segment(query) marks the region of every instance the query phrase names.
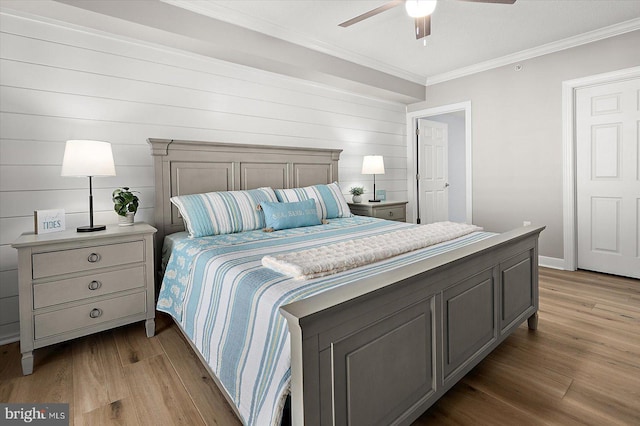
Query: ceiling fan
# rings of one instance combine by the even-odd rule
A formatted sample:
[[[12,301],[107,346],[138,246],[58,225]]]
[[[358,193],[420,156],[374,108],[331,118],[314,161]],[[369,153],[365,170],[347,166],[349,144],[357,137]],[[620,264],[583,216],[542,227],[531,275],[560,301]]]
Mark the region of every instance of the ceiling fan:
[[[416,39],[420,39],[430,35],[431,31],[431,14],[435,9],[438,0],[392,0],[378,7],[346,21],[339,24],[342,27],[348,27],[404,3],[408,14],[415,19],[415,25]],[[462,1],[482,3],[490,3],[513,4],[517,0],[460,0]]]

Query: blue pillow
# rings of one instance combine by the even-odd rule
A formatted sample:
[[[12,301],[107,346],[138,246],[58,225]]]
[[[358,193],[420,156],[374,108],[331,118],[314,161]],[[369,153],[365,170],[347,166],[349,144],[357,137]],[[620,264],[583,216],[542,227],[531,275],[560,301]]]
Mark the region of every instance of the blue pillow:
[[[321,225],[321,221],[318,215],[315,201],[312,199],[296,202],[287,202],[283,203],[277,202],[262,202],[261,205],[264,215],[267,229],[277,230],[317,225]]]

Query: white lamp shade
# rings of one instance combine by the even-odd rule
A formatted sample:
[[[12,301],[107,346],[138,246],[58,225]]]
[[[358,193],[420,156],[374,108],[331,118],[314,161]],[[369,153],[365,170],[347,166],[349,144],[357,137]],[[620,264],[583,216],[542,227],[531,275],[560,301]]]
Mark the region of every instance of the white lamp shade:
[[[70,140],[66,142],[61,174],[63,176],[80,176],[84,177],[91,176],[116,176],[111,145],[109,142],[86,140]]]
[[[362,174],[383,174],[385,173],[383,156],[379,155],[372,155],[368,156],[364,156],[362,168]]]
[[[416,18],[420,17],[424,17],[431,14],[435,9],[437,4],[437,0],[407,0],[405,3],[405,7],[407,12],[409,16]]]

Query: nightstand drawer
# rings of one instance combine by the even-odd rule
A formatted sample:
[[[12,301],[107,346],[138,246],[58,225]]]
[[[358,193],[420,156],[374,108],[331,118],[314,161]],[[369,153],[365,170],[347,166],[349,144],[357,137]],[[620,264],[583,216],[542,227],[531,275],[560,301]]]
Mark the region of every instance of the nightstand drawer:
[[[103,295],[145,286],[145,276],[144,265],[139,266],[105,273],[97,273],[75,278],[38,284],[35,284],[33,292],[34,300],[34,310],[45,307]]]
[[[94,269],[136,262],[142,262],[144,259],[144,241],[134,241],[131,242],[89,247],[76,249],[64,250],[33,254],[33,279],[82,271],[89,271]]]
[[[383,219],[392,220],[400,220],[405,221],[405,206],[399,206],[397,207],[383,207],[374,209],[374,217]]]
[[[138,293],[95,302],[83,305],[42,314],[35,315],[34,321],[35,329],[35,339],[39,339],[65,333],[74,330],[99,324],[137,314],[144,314],[146,311],[146,301],[144,292]]]

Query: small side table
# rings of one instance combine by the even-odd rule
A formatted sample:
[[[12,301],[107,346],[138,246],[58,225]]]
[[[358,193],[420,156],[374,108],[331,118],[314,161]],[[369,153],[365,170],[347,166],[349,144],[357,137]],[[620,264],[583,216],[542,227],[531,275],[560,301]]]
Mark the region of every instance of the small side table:
[[[382,219],[406,222],[406,209],[407,201],[382,201],[380,202],[372,202],[348,203],[349,206],[352,213],[356,215],[374,217]]]
[[[23,375],[31,374],[33,370],[33,350],[42,347],[130,323],[145,320],[146,335],[151,338],[155,334],[154,255],[153,241],[156,228],[144,223],[137,223],[131,226],[108,225],[106,230],[79,234],[75,229],[40,235],[25,233],[11,245],[18,250],[19,306],[20,310],[20,341]]]

